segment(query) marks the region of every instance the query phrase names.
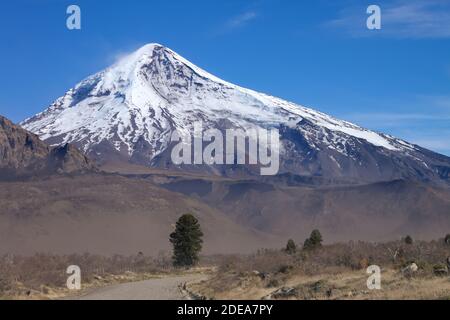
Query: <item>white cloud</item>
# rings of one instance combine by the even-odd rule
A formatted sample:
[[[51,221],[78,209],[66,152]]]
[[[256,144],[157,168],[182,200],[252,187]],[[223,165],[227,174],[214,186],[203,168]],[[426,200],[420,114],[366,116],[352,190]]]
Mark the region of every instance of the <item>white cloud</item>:
[[[393,128],[406,127],[414,125],[418,123],[429,123],[446,121],[449,122],[450,120],[450,115],[442,114],[435,114],[413,113],[353,113],[351,114],[343,115],[342,118],[366,127],[373,128]]]
[[[443,137],[441,136],[430,137],[422,138],[424,137],[411,138],[411,141],[416,144],[430,150],[434,150],[438,152],[449,154],[450,152],[450,135],[448,135]]]
[[[450,96],[435,96],[433,97],[432,97],[434,104],[438,107],[443,108],[450,109]]]
[[[230,18],[224,22],[214,30],[210,31],[210,36],[213,37],[221,36],[235,31],[243,28],[251,23],[260,17],[260,15],[257,11],[253,10],[248,10],[240,14]]]
[[[372,119],[380,120],[382,121],[391,119],[400,121],[421,120],[450,120],[450,115],[446,116],[416,113],[362,113],[360,114],[356,114],[350,115],[350,117],[362,119],[367,119],[365,120]]]
[[[248,11],[232,18],[226,23],[225,28],[229,30],[236,29],[242,27],[246,25],[253,20],[254,20],[258,17],[258,13],[254,11]]]
[[[366,20],[368,16],[364,7],[360,6],[348,8],[340,12],[339,17],[327,23],[327,26],[335,28],[343,29],[350,34],[358,37],[379,35],[387,37],[400,38],[450,38],[450,1],[446,0],[398,0],[390,2],[383,2],[380,4],[382,16],[382,29],[378,31],[371,31],[366,28]]]
[[[411,130],[407,132],[400,133],[402,137],[408,141],[433,151],[450,156],[450,130],[432,130],[430,127],[430,130]]]
[[[390,134],[433,151],[450,156],[450,95],[414,95],[410,97],[402,99],[402,102],[392,103],[398,107],[390,108],[387,106],[380,106],[381,110],[387,110],[376,112],[363,112],[346,114],[340,115],[340,117],[367,128],[381,132]],[[389,110],[398,110],[391,112]]]

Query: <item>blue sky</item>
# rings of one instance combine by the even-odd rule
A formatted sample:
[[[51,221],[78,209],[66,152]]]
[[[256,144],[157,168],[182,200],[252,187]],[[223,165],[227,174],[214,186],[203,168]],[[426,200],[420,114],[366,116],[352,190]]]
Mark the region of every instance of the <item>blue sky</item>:
[[[168,1],[136,0],[123,1],[91,0],[15,0],[2,3],[0,9],[0,113],[17,122],[42,110],[80,80],[110,65],[120,56],[136,49],[145,43],[156,42],[166,45],[194,63],[225,80],[314,108],[372,129],[392,134],[450,156],[450,0],[409,0],[373,1],[349,0],[331,1],[327,0],[305,1],[281,0],[176,0]],[[370,31],[366,28],[366,10],[369,4],[378,4],[382,11],[382,30]],[[71,4],[80,5],[82,12],[82,29],[71,31],[66,28],[66,8]]]

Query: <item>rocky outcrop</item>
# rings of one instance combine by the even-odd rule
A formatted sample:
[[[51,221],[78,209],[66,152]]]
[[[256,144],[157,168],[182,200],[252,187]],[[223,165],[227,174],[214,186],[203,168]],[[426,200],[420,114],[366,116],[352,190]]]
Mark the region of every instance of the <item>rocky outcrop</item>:
[[[39,139],[37,135],[31,133],[20,128],[4,117],[0,116],[0,168],[14,169],[19,170],[25,168],[36,168],[43,165],[50,151],[50,147]]]
[[[53,148],[39,139],[37,135],[29,132],[14,124],[5,117],[0,116],[0,179],[4,180],[20,177],[42,175],[56,173],[70,173],[96,170],[94,164],[81,152],[74,146],[67,144],[63,146]]]
[[[94,164],[82,153],[74,146],[70,144],[65,144],[65,145],[56,147],[52,149],[49,155],[47,164],[48,168],[59,173],[66,173],[84,171],[90,171],[95,170]]]

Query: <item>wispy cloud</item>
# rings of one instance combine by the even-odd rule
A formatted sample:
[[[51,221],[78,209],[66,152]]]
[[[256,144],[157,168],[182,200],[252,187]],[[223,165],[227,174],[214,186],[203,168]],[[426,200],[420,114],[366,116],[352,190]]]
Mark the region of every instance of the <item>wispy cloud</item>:
[[[381,132],[388,133],[431,150],[450,156],[450,95],[415,95],[405,100],[404,104],[400,105],[400,109],[405,111],[388,112],[390,109],[395,110],[399,110],[399,108],[390,108],[385,105],[380,107],[380,110],[388,110],[377,112],[358,112],[338,115],[340,117],[367,128]]]
[[[439,95],[414,94],[403,98],[400,103],[398,102],[390,102],[391,104],[396,105],[396,108],[389,107],[385,102],[381,110],[389,110],[391,109],[404,110],[404,112],[373,112],[355,113],[345,114],[346,117],[355,121],[364,121],[378,123],[410,123],[416,121],[450,121],[450,95],[443,94]]]
[[[428,149],[450,156],[450,130],[433,130],[431,127],[427,130],[409,130],[399,131],[398,135],[408,141]]]
[[[243,28],[247,26],[256,20],[260,17],[260,13],[258,11],[251,9],[253,10],[247,10],[238,15],[231,17],[227,20],[226,20],[214,30],[210,31],[209,36],[214,37],[221,36],[227,34],[232,33]]]
[[[410,124],[416,122],[425,121],[429,122],[436,121],[436,122],[441,121],[450,122],[450,95],[440,94],[433,95],[417,94],[405,97],[401,102],[389,102],[397,107],[397,109],[406,110],[403,112],[378,112],[350,113],[341,116],[343,117],[357,123],[367,123],[372,124],[393,125]],[[392,108],[385,104],[382,108],[384,110],[396,109],[396,108]]]
[[[431,150],[435,150],[438,152],[445,154],[450,155],[450,133],[449,135],[443,136],[441,135],[437,136],[425,137],[427,138],[420,137],[414,138],[410,138],[412,142],[418,145],[428,149]]]
[[[337,18],[326,23],[327,26],[343,30],[353,36],[359,37],[379,35],[387,37],[400,38],[450,38],[450,1],[446,0],[398,0],[389,2],[385,1],[380,1],[382,25],[382,29],[378,31],[369,31],[366,27],[366,20],[368,16],[366,13],[366,7],[359,5],[342,10]]]
[[[367,128],[381,132],[388,133],[405,140],[431,150],[450,156],[450,132],[448,124],[450,123],[450,114],[440,114],[406,113],[363,113],[359,114],[351,114],[341,117]]]
[[[240,28],[246,25],[253,20],[254,20],[258,17],[258,13],[255,11],[248,11],[232,18],[225,24],[225,28],[229,30]]]
[[[450,115],[435,114],[413,113],[354,113],[342,116],[347,120],[367,127],[374,128],[391,128],[410,127],[414,126],[419,123],[423,123],[425,122],[429,124],[433,123],[442,122],[450,122]]]
[[[438,96],[434,96],[430,97],[429,98],[434,105],[438,107],[450,110],[450,96],[442,95]]]
[[[350,114],[349,117],[355,119],[384,121],[389,120],[398,121],[431,120],[450,120],[450,115],[446,116],[438,115],[427,114],[417,113],[360,113],[360,114],[356,113],[354,114]]]

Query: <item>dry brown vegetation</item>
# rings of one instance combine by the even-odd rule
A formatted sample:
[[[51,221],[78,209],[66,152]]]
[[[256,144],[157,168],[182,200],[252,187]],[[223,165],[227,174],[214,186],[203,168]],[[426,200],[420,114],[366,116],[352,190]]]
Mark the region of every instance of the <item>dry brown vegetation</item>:
[[[428,242],[416,241],[412,244],[407,244],[403,241],[381,243],[353,242],[327,245],[315,250],[298,250],[293,254],[288,254],[282,250],[263,249],[251,255],[229,255],[205,256],[201,258],[201,267],[213,267],[215,271],[208,280],[190,285],[188,290],[198,296],[210,299],[260,299],[264,298],[277,299],[450,299],[450,274],[437,274],[436,270],[446,267],[447,259],[450,255],[450,246],[441,240]],[[110,257],[86,254],[82,255],[57,255],[39,254],[29,257],[7,255],[0,257],[0,299],[46,299],[59,298],[72,294],[66,287],[67,274],[66,270],[69,265],[77,265],[81,267],[83,289],[87,289],[122,282],[129,282],[178,273],[183,270],[172,268],[170,254],[162,253],[156,257],[147,257],[142,254],[126,257],[117,255]],[[374,263],[382,268],[382,290],[369,291],[366,284],[368,276],[365,269]],[[411,273],[404,270],[414,262],[418,267],[418,271]]]
[[[450,246],[440,241],[406,243],[402,241],[383,243],[353,242],[329,245],[313,251],[298,250],[295,254],[287,254],[281,250],[261,250],[256,254],[248,256],[241,255],[216,257],[219,262],[218,272],[209,280],[192,286],[191,290],[206,298],[221,299],[259,299],[263,298],[280,299],[450,299],[450,279],[448,274],[447,259],[450,255]],[[382,268],[382,290],[368,290],[366,282],[369,276],[366,272],[367,267],[374,264]],[[406,268],[413,263],[419,267],[416,272],[408,272]],[[446,274],[438,273],[437,270],[447,270]]]
[[[87,254],[81,255],[68,255],[62,256],[43,254],[39,254],[29,257],[5,255],[0,258],[0,299],[32,299],[55,298],[69,294],[66,288],[66,282],[69,275],[65,273],[68,266],[75,265],[80,266],[83,288],[95,287],[113,283],[134,281],[166,273],[172,272],[171,259],[168,255],[161,253],[157,258],[150,258],[140,254],[128,257],[120,256],[105,257]]]

